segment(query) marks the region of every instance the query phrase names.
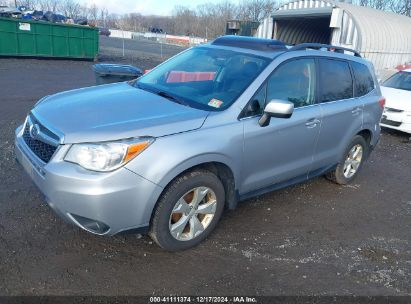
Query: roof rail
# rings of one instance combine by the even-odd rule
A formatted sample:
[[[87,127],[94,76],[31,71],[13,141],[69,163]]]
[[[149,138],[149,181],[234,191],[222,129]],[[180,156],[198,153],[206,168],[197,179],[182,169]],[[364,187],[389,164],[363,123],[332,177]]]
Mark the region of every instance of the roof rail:
[[[293,51],[311,49],[318,49],[316,50],[326,49],[327,51],[331,51],[339,53],[344,53],[344,51],[347,51],[353,53],[353,55],[357,57],[361,57],[360,53],[358,51],[351,49],[343,47],[331,45],[316,43],[304,43],[293,46],[287,51]]]
[[[286,46],[282,41],[270,39],[264,39],[260,38],[250,37],[231,35],[225,35],[227,36],[222,36],[215,39],[211,44],[224,46],[244,48],[249,49],[261,51],[268,51],[270,52],[275,51],[279,51],[279,50],[283,51],[287,50]]]

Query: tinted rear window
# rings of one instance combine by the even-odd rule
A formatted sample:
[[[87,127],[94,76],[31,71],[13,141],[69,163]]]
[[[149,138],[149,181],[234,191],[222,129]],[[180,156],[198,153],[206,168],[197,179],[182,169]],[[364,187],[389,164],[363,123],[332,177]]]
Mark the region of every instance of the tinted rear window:
[[[398,89],[411,91],[411,73],[407,72],[399,72],[395,74],[390,78],[383,83],[383,86]]]
[[[351,62],[351,65],[353,70],[355,81],[355,96],[358,97],[363,96],[367,94],[373,90],[375,86],[373,78],[367,66],[363,64],[355,62]]]
[[[351,75],[350,68],[348,63],[344,61],[327,59],[320,59],[320,74],[321,98],[321,102],[325,102],[337,100],[347,99],[353,97],[353,83]]]

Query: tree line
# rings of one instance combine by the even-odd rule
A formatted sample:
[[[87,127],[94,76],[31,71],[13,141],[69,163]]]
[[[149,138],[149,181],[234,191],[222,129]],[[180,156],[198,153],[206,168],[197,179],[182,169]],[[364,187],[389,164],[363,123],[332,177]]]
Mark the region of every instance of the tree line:
[[[16,4],[44,11],[50,11],[57,12],[74,19],[80,17],[87,18],[91,24],[102,27],[115,28],[131,31],[142,32],[149,31],[154,28],[170,34],[196,36],[211,39],[225,33],[226,24],[227,20],[234,19],[249,21],[260,21],[269,16],[277,8],[287,0],[239,0],[237,3],[229,0],[222,0],[216,3],[205,3],[195,7],[191,7],[176,5],[169,16],[143,15],[137,12],[119,15],[111,13],[104,7],[82,5],[76,0],[0,0],[0,5],[12,5]],[[411,0],[353,0],[354,4],[365,6],[387,11],[391,11],[400,14],[411,16]]]

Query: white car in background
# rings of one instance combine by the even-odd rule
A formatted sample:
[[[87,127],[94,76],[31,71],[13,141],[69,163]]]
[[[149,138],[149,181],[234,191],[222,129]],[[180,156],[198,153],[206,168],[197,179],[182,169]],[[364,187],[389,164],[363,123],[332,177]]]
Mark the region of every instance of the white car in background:
[[[394,129],[411,134],[411,69],[407,69],[398,72],[382,83],[381,88],[382,94],[386,99],[385,107],[381,121],[381,126]]]

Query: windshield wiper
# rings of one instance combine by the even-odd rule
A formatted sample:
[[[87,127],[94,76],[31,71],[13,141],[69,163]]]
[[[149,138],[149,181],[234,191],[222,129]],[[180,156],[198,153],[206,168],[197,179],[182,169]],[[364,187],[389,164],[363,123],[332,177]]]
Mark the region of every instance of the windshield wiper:
[[[180,99],[179,99],[174,96],[173,96],[166,92],[162,91],[158,91],[157,93],[156,91],[156,94],[163,97],[168,99],[172,101],[186,106],[190,106],[190,105]]]
[[[189,104],[182,100],[164,91],[159,91],[157,90],[144,85],[144,86],[137,82],[136,84],[138,88],[152,93],[168,99],[179,104],[191,107]]]

